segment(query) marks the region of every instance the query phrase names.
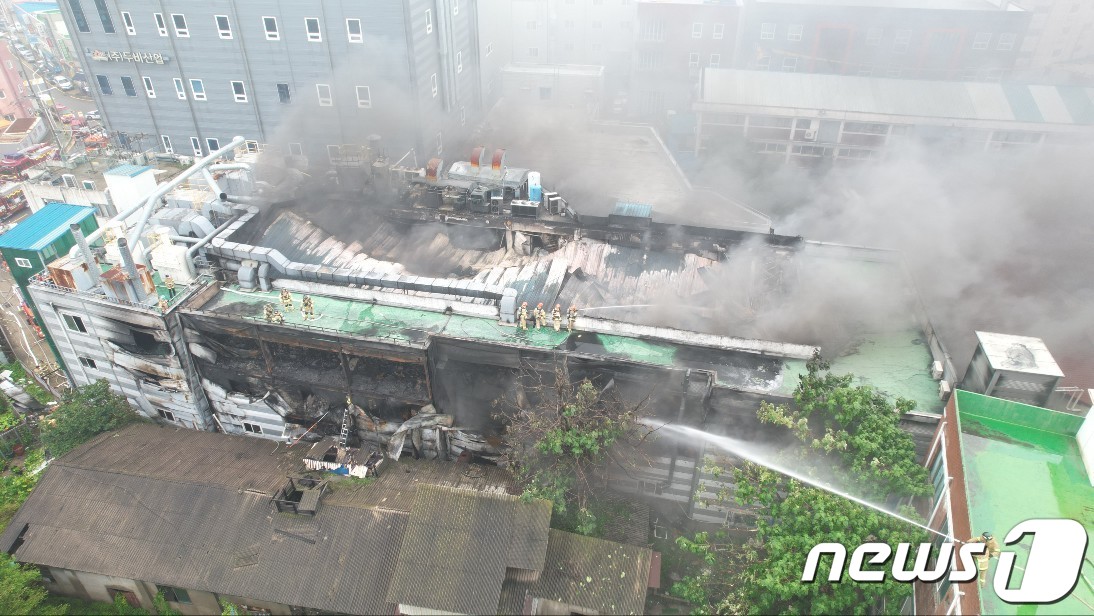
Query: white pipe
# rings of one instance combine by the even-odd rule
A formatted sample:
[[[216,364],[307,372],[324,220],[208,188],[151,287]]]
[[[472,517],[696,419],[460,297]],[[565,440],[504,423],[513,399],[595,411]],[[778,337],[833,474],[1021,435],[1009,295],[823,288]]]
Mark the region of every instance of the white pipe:
[[[158,187],[148,198],[144,205],[145,209],[141,219],[130,234],[129,239],[130,244],[136,246],[140,237],[153,211],[156,200],[180,184],[186,179],[201,170],[224,154],[231,152],[246,141],[243,136],[236,136],[226,145],[198,161],[191,167],[168,182]]]
[[[213,176],[211,171],[207,167],[201,169],[202,175],[206,182],[218,197],[224,192],[216,180]]]
[[[223,171],[244,170],[249,171],[253,169],[251,163],[239,162],[233,163],[220,163],[209,166],[208,169],[212,171]]]
[[[196,269],[194,265],[194,258],[199,250],[203,247],[210,241],[226,229],[240,218],[240,214],[236,214],[230,219],[215,229],[213,232],[201,239],[187,250],[185,262],[189,273],[191,277],[196,276]]]
[[[197,238],[177,235],[169,235],[168,238],[173,241],[192,244],[201,241]]]

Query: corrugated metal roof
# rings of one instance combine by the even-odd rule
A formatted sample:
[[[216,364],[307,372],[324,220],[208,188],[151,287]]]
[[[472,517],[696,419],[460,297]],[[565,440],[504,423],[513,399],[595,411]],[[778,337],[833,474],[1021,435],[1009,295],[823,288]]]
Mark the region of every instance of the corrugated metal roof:
[[[644,218],[651,218],[653,209],[652,205],[628,202],[617,202],[612,213],[617,216],[624,216]]]
[[[936,81],[727,69],[706,69],[703,78],[703,95],[699,104],[741,107],[769,107],[788,110],[819,110],[947,119],[1070,124],[1094,124],[1094,89],[1068,86],[1051,87],[993,83]]]
[[[64,234],[69,232],[69,224],[78,223],[89,217],[94,215],[94,208],[60,203],[50,203],[29,217],[20,222],[15,228],[0,236],[0,248],[7,248],[32,251],[40,251]]]
[[[135,177],[153,168],[149,166],[141,166],[129,164],[123,164],[115,167],[104,172],[104,175]]]

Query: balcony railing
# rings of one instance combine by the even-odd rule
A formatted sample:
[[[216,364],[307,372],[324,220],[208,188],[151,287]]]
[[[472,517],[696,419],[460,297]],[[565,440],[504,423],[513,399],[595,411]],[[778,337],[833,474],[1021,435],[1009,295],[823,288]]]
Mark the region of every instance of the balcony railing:
[[[82,298],[102,301],[114,304],[128,306],[151,312],[162,313],[157,298],[150,294],[149,303],[144,304],[107,296],[100,286],[85,291],[57,285],[46,272],[40,272],[29,279],[29,285],[43,287],[59,292],[76,295]],[[214,280],[212,276],[203,273],[189,285],[176,285],[175,296],[167,298],[168,304],[168,309],[175,307],[191,294],[212,284]]]

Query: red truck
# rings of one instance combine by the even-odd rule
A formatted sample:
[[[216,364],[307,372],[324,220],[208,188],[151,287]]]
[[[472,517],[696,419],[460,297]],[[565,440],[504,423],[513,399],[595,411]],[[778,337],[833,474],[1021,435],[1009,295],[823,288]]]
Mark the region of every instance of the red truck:
[[[0,160],[0,174],[7,175],[17,175],[27,169],[39,164],[48,158],[53,153],[53,148],[49,147],[44,147],[40,144],[19,152],[7,154]]]

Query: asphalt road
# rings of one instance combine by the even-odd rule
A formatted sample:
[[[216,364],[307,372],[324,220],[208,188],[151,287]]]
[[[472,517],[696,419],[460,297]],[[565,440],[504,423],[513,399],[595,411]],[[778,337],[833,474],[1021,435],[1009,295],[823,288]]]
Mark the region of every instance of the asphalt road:
[[[49,94],[55,102],[65,106],[68,110],[86,112],[96,109],[96,104],[90,96],[85,94],[79,89],[78,85],[71,90],[67,91],[62,90],[54,85],[47,76],[46,81],[48,85],[39,85],[31,88],[39,93],[44,92]],[[35,79],[41,76],[37,71],[37,67],[24,61],[19,55],[14,56],[23,66],[24,73],[28,79]]]

